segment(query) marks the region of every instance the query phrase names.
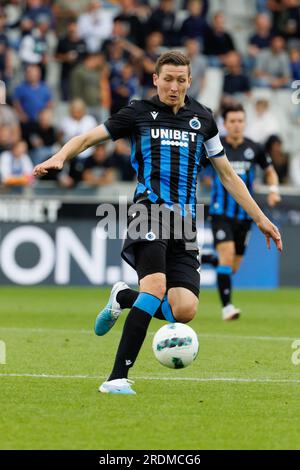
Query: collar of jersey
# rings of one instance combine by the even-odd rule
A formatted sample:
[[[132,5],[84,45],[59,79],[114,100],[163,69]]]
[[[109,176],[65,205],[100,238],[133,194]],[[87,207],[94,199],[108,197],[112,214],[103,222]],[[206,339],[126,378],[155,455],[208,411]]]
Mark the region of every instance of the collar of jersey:
[[[159,99],[158,95],[155,95],[155,96],[146,101],[151,102],[149,103],[153,104],[158,107],[172,111],[172,107],[164,103]],[[185,105],[179,109],[179,111],[185,109],[185,106],[189,104],[190,104],[190,99],[186,94],[185,99]]]

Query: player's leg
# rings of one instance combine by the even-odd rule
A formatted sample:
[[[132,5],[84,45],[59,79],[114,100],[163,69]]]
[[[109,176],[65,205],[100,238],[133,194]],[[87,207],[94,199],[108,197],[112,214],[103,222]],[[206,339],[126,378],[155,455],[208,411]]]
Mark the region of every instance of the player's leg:
[[[240,312],[231,302],[232,292],[232,276],[235,254],[236,256],[234,239],[233,222],[228,218],[213,216],[211,222],[214,240],[214,244],[218,254],[219,262],[217,269],[217,285],[222,307],[222,318],[226,320],[238,319]]]
[[[236,252],[233,265],[233,273],[236,273],[239,269],[244,257],[250,239],[251,231],[251,221],[245,221],[235,222],[234,233],[235,252]]]
[[[187,250],[183,241],[173,240],[170,244],[167,253],[167,297],[162,304],[162,310],[165,316],[169,316],[173,322],[187,323],[193,319],[196,314],[198,306],[198,301],[200,285],[200,270],[199,253],[197,249]]]
[[[100,391],[105,393],[124,393],[124,389],[121,385],[125,384],[125,393],[134,393],[131,388],[127,379],[129,370],[134,364],[144,341],[150,321],[160,306],[166,290],[166,279],[165,272],[167,243],[159,241],[150,242],[137,243],[135,247],[135,264],[139,280],[140,287],[138,296],[131,309],[125,321],[121,338],[117,352],[113,369],[107,381],[101,385]]]
[[[96,335],[102,336],[108,333],[115,324],[123,309],[131,309],[138,297],[140,291],[132,289],[123,281],[118,281],[112,288],[109,299],[106,305],[96,317],[94,328]],[[156,312],[154,317],[161,320],[166,320],[173,323],[175,320],[170,313],[167,296],[165,294],[163,301]]]
[[[235,256],[235,245],[233,241],[226,241],[228,242],[217,243],[216,248],[218,253],[219,259],[219,264],[217,268],[217,280],[218,290],[220,298],[222,305],[222,316],[224,320],[230,320],[237,319],[240,314],[240,309],[236,308],[232,303],[232,275],[234,266]]]
[[[187,323],[193,319],[196,314],[199,301],[197,296],[190,290],[186,288],[182,287],[173,287],[168,290],[168,302],[171,309],[172,314],[176,322]]]
[[[243,260],[244,256],[240,255],[237,255],[236,253],[234,260],[233,267],[233,274],[234,274],[238,271]]]

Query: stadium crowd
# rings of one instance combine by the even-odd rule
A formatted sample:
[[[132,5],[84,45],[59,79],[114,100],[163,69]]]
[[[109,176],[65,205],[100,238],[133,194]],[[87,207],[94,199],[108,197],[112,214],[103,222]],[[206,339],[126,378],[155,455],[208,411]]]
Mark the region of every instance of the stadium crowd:
[[[193,82],[188,94],[206,104],[205,96],[218,96],[218,101],[212,105],[222,135],[225,131],[222,126],[222,110],[232,101],[240,101],[246,106],[248,119],[247,136],[262,144],[272,159],[281,184],[300,186],[300,141],[289,146],[288,130],[300,125],[300,96],[294,103],[291,99],[295,82],[300,81],[300,0],[249,0],[252,8],[248,16],[242,18],[237,28],[229,28],[227,24],[233,12],[226,8],[227,3],[210,0],[164,0],[160,1],[126,0],[115,1],[75,0],[70,3],[64,0],[13,0],[1,2],[0,13],[0,139],[0,181],[3,187],[33,185],[32,166],[45,160],[70,138],[94,127],[133,99],[150,97],[156,92],[151,81],[155,63],[160,53],[170,48],[180,49],[190,57]],[[121,140],[113,144],[97,146],[82,153],[61,173],[51,172],[46,177],[62,188],[71,188],[81,184],[91,187],[110,185],[114,180],[131,181],[136,177],[129,163],[130,149],[126,141]],[[246,43],[237,40],[241,31]]]

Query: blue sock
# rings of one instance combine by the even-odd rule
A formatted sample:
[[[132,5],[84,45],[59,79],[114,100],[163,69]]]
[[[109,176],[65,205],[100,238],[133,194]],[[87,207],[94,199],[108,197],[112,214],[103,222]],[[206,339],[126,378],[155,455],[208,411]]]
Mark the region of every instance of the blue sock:
[[[168,301],[167,295],[165,295],[161,304],[161,310],[164,317],[167,321],[171,323],[175,323],[176,321],[176,320],[173,315],[171,307]]]

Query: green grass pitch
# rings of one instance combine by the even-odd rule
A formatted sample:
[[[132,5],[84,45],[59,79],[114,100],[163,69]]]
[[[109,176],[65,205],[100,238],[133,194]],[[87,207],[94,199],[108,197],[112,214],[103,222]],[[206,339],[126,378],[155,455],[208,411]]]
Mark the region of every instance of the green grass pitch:
[[[89,288],[2,288],[0,307],[0,339],[6,343],[6,365],[0,365],[0,449],[7,449],[265,449],[300,449],[300,365],[292,365],[292,340],[300,338],[299,319],[300,290],[292,290],[235,292],[235,303],[242,308],[243,316],[237,322],[227,323],[221,322],[219,302],[215,291],[201,291],[199,311],[195,320],[189,324],[199,333],[200,352],[195,362],[185,370],[168,370],[155,361],[151,348],[153,333],[165,323],[155,320],[151,322],[149,333],[131,376],[135,381],[136,396],[109,396],[98,393],[98,386],[110,371],[125,316],[119,319],[113,330],[101,339],[92,334],[94,319],[99,308],[105,304],[109,290]]]

